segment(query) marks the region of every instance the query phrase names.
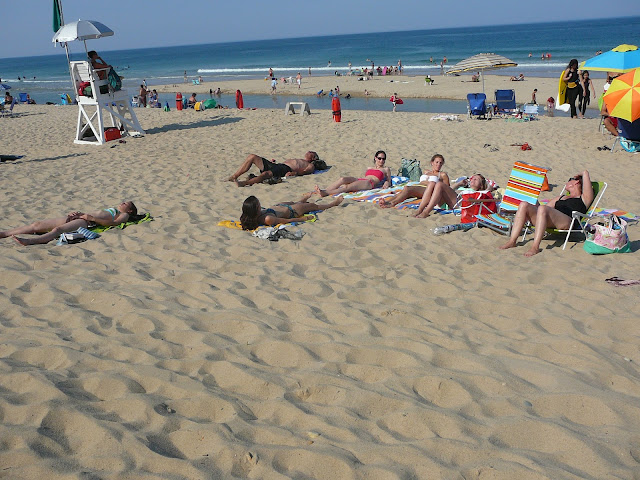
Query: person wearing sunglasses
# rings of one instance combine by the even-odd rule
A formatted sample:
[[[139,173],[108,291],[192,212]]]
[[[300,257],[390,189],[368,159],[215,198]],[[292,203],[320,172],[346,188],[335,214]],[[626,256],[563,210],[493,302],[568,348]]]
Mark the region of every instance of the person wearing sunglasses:
[[[343,193],[354,192],[378,188],[388,188],[391,184],[391,173],[389,167],[385,167],[386,159],[386,153],[381,150],[376,152],[373,162],[375,166],[366,170],[363,178],[349,177],[343,177],[330,185],[327,188],[323,189],[316,185],[315,192],[322,197]]]
[[[553,198],[545,205],[532,205],[526,202],[521,202],[519,206],[512,225],[511,236],[508,242],[498,248],[503,249],[508,249],[516,246],[518,238],[527,221],[535,226],[534,238],[530,248],[524,255],[531,256],[541,252],[540,243],[547,228],[554,228],[564,230],[568,230],[572,222],[572,212],[577,211],[585,215],[594,198],[594,193],[588,170],[584,170],[583,172],[572,177],[568,180],[565,186],[567,194]]]

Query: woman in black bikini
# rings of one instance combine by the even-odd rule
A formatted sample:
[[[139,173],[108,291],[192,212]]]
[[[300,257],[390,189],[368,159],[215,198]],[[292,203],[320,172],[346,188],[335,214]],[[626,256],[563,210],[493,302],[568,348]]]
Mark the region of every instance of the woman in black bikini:
[[[297,202],[285,202],[277,204],[269,208],[262,209],[259,200],[254,196],[250,196],[243,202],[242,213],[240,220],[243,230],[253,230],[262,225],[274,226],[273,225],[303,221],[311,219],[312,215],[305,215],[306,213],[314,211],[323,210],[339,205],[344,199],[339,197],[327,204],[321,205],[307,201],[310,197],[312,193],[307,193]]]
[[[579,211],[585,215],[594,198],[594,193],[590,178],[587,170],[569,179],[564,188],[569,194],[562,197],[558,196],[545,205],[532,205],[526,202],[521,202],[513,222],[511,239],[499,249],[508,249],[516,246],[517,240],[526,222],[530,221],[536,228],[533,242],[530,249],[526,252],[524,256],[532,256],[542,251],[539,247],[546,229],[551,228],[566,230],[570,227],[572,220],[572,211]]]

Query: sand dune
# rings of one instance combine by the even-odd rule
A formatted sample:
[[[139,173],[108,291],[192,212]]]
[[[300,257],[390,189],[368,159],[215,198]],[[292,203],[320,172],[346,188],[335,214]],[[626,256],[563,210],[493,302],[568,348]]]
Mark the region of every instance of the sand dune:
[[[580,168],[610,183],[602,204],[640,213],[635,156],[596,150],[612,140],[597,132],[598,121],[545,117],[530,123],[491,121],[434,122],[426,114],[344,111],[342,124],[331,123],[330,111],[314,111],[310,117],[283,116],[281,111],[136,111],[148,135],[101,147],[75,146],[72,141],[77,111],[74,107],[23,106],[15,118],[2,119],[3,153],[27,155],[19,161],[2,163],[2,229],[79,209],[95,209],[130,198],[155,221],[103,233],[100,239],[70,246],[19,246],[9,239],[1,240],[0,313],[0,476],[11,478],[107,478],[398,479],[419,478],[567,479],[636,478],[640,475],[640,411],[637,287],[615,288],[603,282],[607,277],[638,278],[638,253],[593,258],[572,242],[564,252],[559,240],[543,240],[541,255],[524,259],[525,246],[499,252],[503,238],[483,228],[434,237],[432,227],[459,222],[455,216],[436,216],[421,220],[367,203],[347,201],[302,227],[307,234],[300,242],[259,240],[246,232],[216,226],[221,219],[238,219],[245,196],[256,195],[264,205],[295,198],[342,175],[361,175],[382,147],[394,172],[403,157],[420,159],[424,167],[433,153],[443,153],[451,178],[480,171],[504,186],[514,159],[550,166],[551,197]],[[278,159],[301,156],[308,149],[316,150],[332,167],[327,173],[285,180],[282,184],[240,188],[224,180],[250,152]],[[534,147],[530,152],[509,145],[524,142]],[[629,228],[637,251],[637,227]]]

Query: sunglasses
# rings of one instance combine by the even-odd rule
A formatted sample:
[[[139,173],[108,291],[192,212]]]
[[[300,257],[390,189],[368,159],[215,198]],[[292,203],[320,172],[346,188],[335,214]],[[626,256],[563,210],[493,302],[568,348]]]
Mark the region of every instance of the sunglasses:
[[[379,156],[375,158],[378,158],[376,159],[385,160],[386,162],[386,157],[381,157]]]
[[[576,176],[575,177],[571,177],[567,180],[570,181],[575,180],[581,183],[582,181],[582,177]]]

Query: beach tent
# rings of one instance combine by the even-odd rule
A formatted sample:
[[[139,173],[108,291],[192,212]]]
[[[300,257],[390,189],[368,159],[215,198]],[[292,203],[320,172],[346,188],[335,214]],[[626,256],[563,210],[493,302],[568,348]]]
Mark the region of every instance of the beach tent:
[[[618,46],[611,50],[591,58],[585,61],[580,64],[580,69],[585,70],[611,72],[624,73],[640,67],[640,49],[634,45],[623,44]]]
[[[113,35],[113,31],[100,22],[84,20],[79,20],[62,26],[55,33],[52,42],[64,44],[67,56],[73,89],[75,93],[79,110],[78,115],[75,143],[103,145],[106,141],[120,137],[113,134],[114,130],[136,134],[145,134],[130,104],[126,90],[119,89],[118,81],[115,87],[107,81],[106,74],[101,79],[89,60],[71,62],[69,58],[67,42],[79,40],[83,41],[87,53],[86,40],[99,38]],[[105,122],[106,118],[110,119],[111,127],[111,133],[107,135]],[[114,71],[115,80],[119,81]]]
[[[518,66],[516,65],[518,64],[503,56],[492,53],[481,53],[463,60],[454,65],[447,71],[447,75],[452,74],[456,74],[464,72],[477,71],[481,72],[482,80],[482,91],[484,94],[484,71]]]

